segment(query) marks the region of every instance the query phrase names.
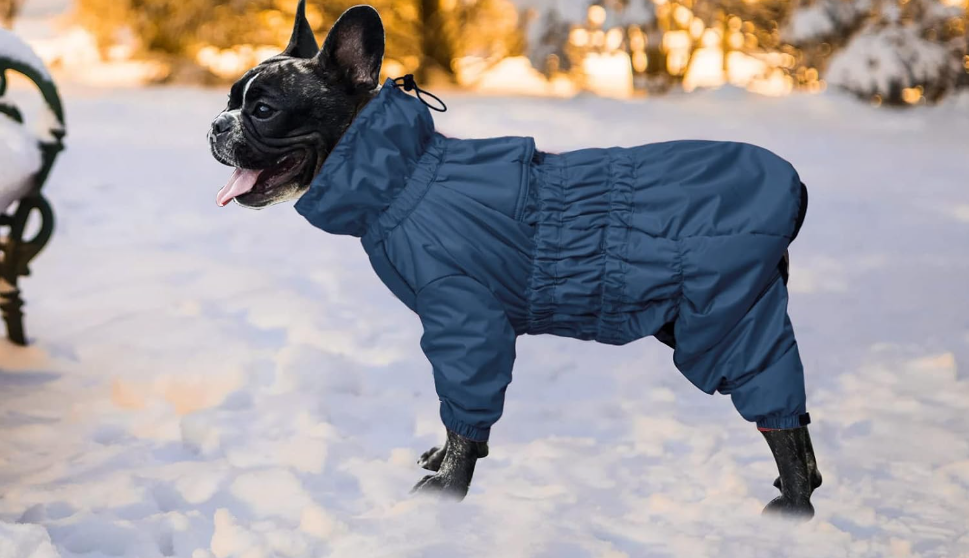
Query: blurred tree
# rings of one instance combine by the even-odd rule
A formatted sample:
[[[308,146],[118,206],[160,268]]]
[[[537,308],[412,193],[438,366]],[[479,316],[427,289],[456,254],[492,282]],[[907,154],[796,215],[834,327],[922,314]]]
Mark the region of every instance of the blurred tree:
[[[528,57],[536,68],[548,75],[559,72],[570,73],[578,79],[583,79],[581,61],[588,55],[623,51],[629,56],[634,86],[639,89],[666,90],[675,80],[666,70],[666,55],[661,39],[663,33],[653,0],[559,0],[542,9],[532,8],[531,20],[528,25]]]
[[[548,76],[559,72],[568,73],[572,71],[573,62],[576,58],[571,29],[585,24],[589,0],[572,0],[545,3],[537,2],[526,10],[525,25],[527,43],[526,54],[534,67]]]
[[[664,91],[688,73],[700,48],[717,47],[722,54],[723,74],[729,75],[730,52],[738,51],[777,66],[797,85],[816,92],[824,87],[823,75],[830,74],[830,83],[881,102],[900,104],[937,99],[956,86],[969,86],[969,0],[711,0],[557,0],[549,2],[529,25],[529,57],[540,71],[569,70],[575,74],[585,56],[609,50],[609,32],[622,31],[621,48],[630,54],[635,84],[652,91]],[[827,70],[833,63],[838,75]],[[532,5],[531,0],[517,0]]]
[[[0,27],[12,28],[15,19],[23,3],[23,0],[0,0]]]
[[[443,0],[445,25],[449,28],[449,41],[453,46],[453,53],[458,56],[476,56],[486,58],[499,58],[522,55],[525,51],[525,40],[518,10],[514,4],[508,0]]]
[[[920,99],[934,100],[960,84],[969,87],[969,0],[369,0],[383,17],[387,38],[385,69],[389,74],[417,73],[424,82],[434,79],[454,80],[455,60],[469,55],[493,65],[503,57],[527,53],[534,66],[548,75],[564,72],[581,81],[584,58],[590,55],[622,51],[628,54],[635,87],[662,92],[684,79],[701,47],[720,47],[725,75],[729,75],[730,52],[738,51],[782,67],[800,86],[818,91],[827,82],[881,102],[904,103]],[[219,73],[225,78],[242,71],[288,40],[296,0],[76,0],[80,20],[105,47],[127,40],[144,55],[165,57],[174,64],[197,61],[201,53],[213,58],[229,51],[235,59]],[[308,16],[320,39],[341,13],[361,0],[309,0]],[[0,18],[15,12],[22,0],[0,0]],[[528,9],[529,17],[521,17],[513,2]]]
[[[831,84],[874,102],[896,105],[914,104],[923,100],[936,101],[959,84],[966,82],[965,57],[967,53],[966,26],[969,2],[964,0],[802,0],[796,8],[783,33],[784,40],[795,48],[799,58],[799,77],[803,77],[805,67],[810,75],[817,77],[819,72]]]
[[[297,0],[77,0],[78,17],[82,25],[94,32],[103,47],[117,43],[124,34],[136,37],[140,53],[177,60],[193,60],[202,48],[228,49],[242,45],[282,47],[288,41]],[[386,51],[392,71],[423,72],[432,71],[453,78],[452,60],[469,52],[495,51],[504,55],[522,49],[516,10],[507,0],[370,0],[369,4],[380,12],[385,28],[387,42]],[[308,0],[307,16],[322,41],[326,31],[345,9],[357,4],[360,0]]]
[[[420,19],[420,30],[422,58],[418,76],[421,81],[428,81],[428,73],[434,71],[441,72],[450,79],[454,75],[450,64],[454,57],[454,46],[455,38],[452,32],[452,27],[447,24],[445,14],[440,0],[418,0],[418,11]]]
[[[792,2],[785,0],[763,0],[756,2],[745,0],[695,0],[693,9],[695,17],[701,20],[706,28],[713,29],[719,36],[721,49],[723,53],[723,69],[726,74],[729,70],[729,53],[733,51],[743,52],[748,54],[776,52],[782,49],[783,44],[780,35],[780,25],[790,17]]]
[[[534,67],[547,75],[559,72],[569,72],[571,68],[571,59],[567,52],[572,23],[564,18],[556,9],[550,8],[540,12],[532,7],[527,13],[526,20],[527,56]]]
[[[622,40],[620,48],[628,54],[635,87],[655,92],[666,91],[675,81],[667,71],[667,56],[662,44],[663,31],[656,4],[651,0],[608,0],[599,3],[605,11],[604,28],[621,30]]]
[[[870,2],[854,0],[797,0],[791,15],[781,33],[781,39],[785,45],[790,45],[798,56],[797,76],[802,83],[808,75],[807,70],[814,69],[809,77],[814,77],[825,70],[832,53],[844,47],[847,43],[864,25],[870,14]]]

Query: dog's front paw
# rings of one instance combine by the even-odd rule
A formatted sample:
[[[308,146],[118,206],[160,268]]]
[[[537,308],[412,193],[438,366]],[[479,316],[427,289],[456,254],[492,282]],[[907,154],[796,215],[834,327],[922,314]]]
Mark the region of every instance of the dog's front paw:
[[[447,450],[447,444],[439,448],[435,446],[422,454],[417,463],[424,469],[436,472],[440,470],[441,465],[445,457]]]
[[[423,454],[417,462],[425,469],[435,471],[435,474],[426,476],[415,485],[411,492],[419,494],[430,495],[460,501],[467,495],[472,479],[477,459],[487,456],[488,452],[487,442],[475,441],[463,437],[448,430],[446,444],[440,448],[435,447]]]
[[[460,481],[456,481],[452,475],[445,475],[439,474],[429,475],[424,477],[415,485],[411,492],[412,494],[427,495],[458,501],[463,500],[469,489],[469,483]]]

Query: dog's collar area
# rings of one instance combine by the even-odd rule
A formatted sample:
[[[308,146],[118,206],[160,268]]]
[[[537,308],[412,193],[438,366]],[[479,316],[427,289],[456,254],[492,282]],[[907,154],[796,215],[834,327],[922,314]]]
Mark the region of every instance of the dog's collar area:
[[[447,108],[444,102],[435,95],[426,90],[420,88],[416,83],[413,74],[407,74],[393,79],[394,87],[401,88],[406,92],[415,91],[417,98],[426,106],[430,109],[439,112],[446,112]],[[434,99],[440,106],[430,103],[422,97],[422,94]]]
[[[427,174],[439,160],[442,138],[434,131],[433,112],[419,99],[388,78],[370,101],[366,103],[326,158],[307,190],[297,202],[296,209],[316,227],[334,234],[344,234],[362,237],[378,219],[407,189],[408,184],[428,185],[433,177]]]

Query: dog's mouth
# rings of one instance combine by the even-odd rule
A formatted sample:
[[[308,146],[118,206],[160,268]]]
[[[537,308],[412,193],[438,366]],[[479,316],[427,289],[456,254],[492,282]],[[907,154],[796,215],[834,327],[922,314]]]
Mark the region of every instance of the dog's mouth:
[[[276,188],[290,184],[293,180],[299,176],[309,158],[305,152],[297,152],[285,156],[272,166],[264,169],[252,169],[236,168],[230,177],[227,183],[217,194],[217,203],[221,208],[234,199],[251,194],[266,195]]]

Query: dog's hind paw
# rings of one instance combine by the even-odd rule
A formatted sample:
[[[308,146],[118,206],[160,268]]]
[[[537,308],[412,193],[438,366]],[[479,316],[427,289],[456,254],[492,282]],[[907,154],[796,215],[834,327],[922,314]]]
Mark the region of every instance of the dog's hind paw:
[[[423,468],[427,470],[437,472],[439,470],[447,452],[447,444],[441,447],[433,447],[422,454],[417,463]]]
[[[458,501],[463,500],[469,489],[469,484],[462,482],[456,482],[452,476],[439,474],[425,476],[411,490],[412,494],[433,496]]]
[[[764,509],[762,514],[766,516],[770,516],[804,522],[813,518],[815,511],[809,500],[794,501],[784,496],[779,496],[771,501]]]

